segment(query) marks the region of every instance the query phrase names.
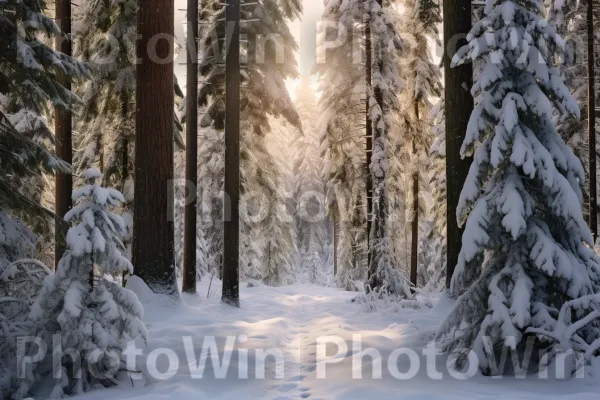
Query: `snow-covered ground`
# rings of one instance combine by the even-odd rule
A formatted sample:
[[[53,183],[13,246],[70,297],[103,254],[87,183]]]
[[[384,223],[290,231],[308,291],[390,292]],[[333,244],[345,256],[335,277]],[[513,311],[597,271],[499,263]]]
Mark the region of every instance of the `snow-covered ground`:
[[[278,288],[262,286],[241,289],[242,308],[236,309],[220,303],[219,282],[212,282],[211,294],[207,297],[209,281],[204,281],[198,286],[199,296],[184,296],[184,304],[160,304],[140,286],[136,290],[146,309],[145,319],[149,332],[149,342],[138,362],[138,367],[145,369],[145,383],[124,380],[121,387],[93,391],[79,397],[85,399],[187,400],[216,399],[238,400],[247,399],[371,399],[376,400],[399,399],[558,399],[568,395],[570,400],[599,399],[600,384],[588,379],[572,379],[568,381],[506,378],[494,379],[478,375],[465,381],[450,376],[444,357],[435,356],[435,366],[442,378],[431,373],[422,350],[431,339],[437,326],[452,304],[447,300],[440,301],[432,308],[416,309],[393,307],[367,312],[365,306],[351,301],[357,294],[336,289],[302,285]],[[228,340],[235,343],[229,368],[223,370],[223,379],[217,379],[209,357],[201,379],[197,370],[188,366],[189,360],[200,356],[203,345],[209,345],[213,336],[221,350]],[[265,379],[257,379],[263,368],[254,368],[261,350],[279,351],[283,360],[283,373],[276,377],[277,369],[272,357],[267,359],[265,366]],[[372,379],[372,367],[382,361],[381,379]],[[362,352],[351,343],[353,335],[360,335]],[[400,354],[397,369],[388,367],[388,360]],[[361,369],[357,363],[363,354],[362,379],[354,379]],[[400,379],[402,374],[415,376],[409,379]],[[330,344],[317,346],[319,340]],[[333,344],[342,339],[347,343]]]

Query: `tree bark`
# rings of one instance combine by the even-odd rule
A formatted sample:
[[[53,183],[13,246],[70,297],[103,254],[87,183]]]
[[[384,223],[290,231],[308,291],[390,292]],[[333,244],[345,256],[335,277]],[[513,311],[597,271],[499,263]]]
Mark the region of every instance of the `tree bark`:
[[[444,43],[445,55],[444,59],[446,132],[446,166],[447,188],[447,287],[450,287],[451,281],[461,248],[462,235],[463,229],[458,225],[456,213],[459,197],[471,163],[471,159],[461,159],[460,151],[466,132],[469,119],[473,109],[473,98],[470,93],[473,81],[473,70],[471,64],[465,64],[455,68],[450,68],[451,58],[462,45],[466,44],[466,36],[471,28],[471,0],[444,0],[443,5],[444,35]]]
[[[55,225],[55,266],[58,267],[58,264],[66,248],[66,242],[67,226],[64,222],[63,218],[72,206],[72,199],[73,183],[71,174],[65,174],[57,173],[56,177],[55,192],[55,211],[58,218]],[[72,116],[71,111],[58,107],[55,110],[55,129],[56,151],[57,156],[66,162],[72,164]],[[56,49],[67,55],[72,55],[71,34],[71,0],[56,0],[56,8],[55,12],[56,22],[64,33],[65,37],[57,37],[55,43]],[[66,89],[71,89],[71,83],[69,77],[65,77],[61,82]]]
[[[332,220],[333,234],[333,272],[335,278],[337,276],[338,268],[338,223],[337,212],[335,212],[334,211]]]
[[[418,264],[418,235],[419,225],[418,221],[419,217],[419,175],[416,171],[413,176],[413,219],[411,223],[412,238],[411,241],[411,263],[410,278],[411,284],[415,287],[417,286]]]
[[[182,291],[186,293],[196,293],[197,259],[196,253],[197,221],[197,170],[198,154],[197,150],[198,144],[198,47],[198,0],[188,0],[187,9],[188,26],[187,55],[186,116],[187,120],[186,127],[186,188],[191,188],[195,193],[187,193],[184,214],[184,251]]]
[[[595,241],[598,235],[598,226],[597,219],[598,213],[596,155],[596,135],[595,124],[596,120],[595,116],[596,110],[595,74],[594,31],[594,19],[593,0],[588,0],[587,14],[588,68],[588,127],[589,149],[589,194],[589,225]]]
[[[366,98],[366,190],[367,212],[367,248],[370,248],[370,240],[373,212],[373,182],[370,167],[372,159],[373,147],[373,131],[372,122],[370,114],[370,96],[372,77],[372,40],[371,36],[370,19],[365,25],[365,50],[366,60],[365,64]]]
[[[383,283],[378,273],[379,263],[381,256],[381,244],[386,235],[386,227],[387,197],[385,186],[385,177],[376,177],[371,168],[371,164],[373,149],[368,154],[368,159],[370,183],[371,187],[371,209],[372,215],[370,215],[368,255],[368,273],[369,281],[368,290],[373,290],[381,288]],[[383,92],[377,84],[373,89],[373,99],[379,106],[381,110],[381,120],[385,114],[385,106],[383,100]],[[375,120],[376,129],[372,129],[372,143],[376,144],[388,134],[378,127],[380,121]],[[378,71],[383,71],[383,66],[380,60],[377,64]],[[371,56],[367,56],[369,69],[372,69],[370,60]],[[372,48],[372,39],[369,34],[368,42]],[[382,0],[377,0],[379,5],[383,7]],[[369,75],[369,88],[371,83],[371,75]],[[377,195],[377,201],[374,199]]]
[[[240,0],[227,0],[225,16],[228,27],[232,25],[233,29],[227,48],[226,67],[226,107],[225,130],[225,170],[224,189],[225,193],[224,238],[223,269],[223,279],[222,302],[239,308],[239,210],[240,188],[240,53]]]
[[[411,258],[410,281],[413,287],[417,287],[418,269],[418,242],[419,220],[419,172],[417,167],[413,175],[413,212],[411,226],[412,237],[411,240]],[[418,100],[415,100],[415,104],[414,104],[416,120],[420,121],[419,104]],[[416,143],[413,140],[413,157],[417,157]]]
[[[145,281],[153,292],[178,297],[174,257],[173,192],[173,120],[174,98],[173,92],[174,82],[173,66],[174,32],[174,0],[157,0],[149,1],[139,0],[137,56],[136,99],[137,111],[136,115],[134,215],[133,260],[135,274]]]

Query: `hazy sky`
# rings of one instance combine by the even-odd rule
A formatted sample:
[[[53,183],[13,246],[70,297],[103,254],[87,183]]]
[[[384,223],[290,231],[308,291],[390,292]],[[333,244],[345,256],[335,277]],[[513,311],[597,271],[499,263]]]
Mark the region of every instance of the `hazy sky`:
[[[300,48],[300,53],[298,57],[299,68],[301,73],[309,73],[313,66],[316,58],[316,26],[321,17],[323,9],[323,0],[303,0],[304,12],[301,21],[295,21],[289,26],[299,44]],[[187,5],[187,0],[175,0],[175,32],[178,40],[183,49],[185,49],[183,25],[185,21],[186,15],[184,10]],[[177,60],[176,71],[181,86],[185,88],[185,52],[181,51]],[[295,94],[296,82],[287,82],[292,96]]]

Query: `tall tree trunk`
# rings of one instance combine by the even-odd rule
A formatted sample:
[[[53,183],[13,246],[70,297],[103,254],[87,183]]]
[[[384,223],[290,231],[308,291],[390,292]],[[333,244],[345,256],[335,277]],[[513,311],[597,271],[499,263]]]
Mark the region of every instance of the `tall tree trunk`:
[[[58,173],[56,176],[55,193],[55,210],[57,217],[55,228],[55,266],[58,267],[58,264],[65,250],[65,241],[67,230],[67,226],[63,220],[64,216],[68,212],[72,205],[72,199],[73,183],[71,174],[62,174]],[[70,164],[72,163],[72,116],[70,111],[57,107],[55,110],[55,129],[56,151],[57,156]],[[56,49],[65,54],[70,56],[72,54],[71,37],[71,0],[56,0],[56,8],[55,13],[56,21],[66,37],[57,37],[55,45]],[[66,78],[62,83],[66,89],[71,89],[71,84],[70,79]]]
[[[198,156],[197,152],[198,142],[198,51],[198,0],[188,0],[187,9],[188,36],[187,43],[187,55],[186,116],[187,120],[186,127],[186,187],[194,190],[193,194],[187,193],[184,215],[184,254],[182,291],[188,293],[196,293],[197,259],[196,255],[197,219],[197,168]]]
[[[122,168],[121,173],[121,190],[124,190],[126,182],[129,176],[129,138],[127,135],[131,133],[128,131],[122,133],[121,156],[121,164]],[[127,120],[129,112],[129,97],[127,92],[122,92],[121,95],[122,107],[121,111],[123,120]]]
[[[417,286],[418,264],[418,235],[419,225],[418,221],[419,217],[419,175],[416,171],[413,176],[413,219],[411,222],[411,230],[412,234],[411,241],[411,261],[410,280],[412,285],[416,287]]]
[[[445,55],[444,59],[446,135],[446,166],[447,188],[447,284],[449,288],[461,248],[463,229],[458,226],[456,214],[460,193],[464,184],[471,163],[471,159],[461,159],[460,151],[466,132],[469,119],[473,109],[473,98],[470,92],[473,81],[473,71],[471,62],[454,68],[450,68],[451,58],[460,47],[466,43],[466,34],[471,30],[471,0],[443,0],[444,42]],[[456,40],[459,36],[462,40]]]
[[[373,198],[370,235],[368,250],[368,270],[369,284],[368,289],[372,290],[381,288],[383,283],[378,273],[379,261],[381,257],[381,245],[386,235],[386,220],[385,216],[387,211],[387,194],[385,188],[385,177],[376,177],[371,167],[371,159],[369,159],[369,174],[371,182],[371,189]],[[373,134],[373,145],[379,144],[384,145],[382,141],[385,137],[387,133],[382,130],[379,126],[379,120],[374,121],[376,128],[372,130]],[[383,92],[377,84],[373,89],[373,99],[379,106],[381,110],[381,120],[385,112],[385,107],[383,103]],[[381,61],[377,63],[377,68],[380,72],[384,69]],[[377,0],[379,5],[383,7],[382,0]],[[369,41],[372,48],[372,37]],[[369,154],[371,157],[373,151]]]
[[[416,167],[413,177],[413,212],[411,226],[412,235],[411,242],[411,261],[410,278],[411,284],[415,287],[417,286],[418,270],[418,242],[419,220],[419,171]],[[416,99],[414,104],[416,120],[418,123],[420,119],[419,107],[419,103]],[[417,157],[416,143],[413,139],[413,157]]]
[[[223,278],[222,301],[233,306],[239,307],[239,226],[240,174],[240,40],[240,0],[226,0],[226,9],[225,16],[228,27],[232,26],[231,38],[226,50],[226,108],[225,131],[225,177],[224,182],[225,200],[223,271]]]
[[[335,212],[334,211],[332,220],[333,234],[333,269],[334,279],[337,275],[338,271],[338,240],[339,242],[338,236],[339,232],[338,225],[338,221],[337,212]]]
[[[133,260],[135,274],[145,281],[153,292],[178,297],[178,292],[174,261],[173,186],[173,121],[174,99],[173,90],[174,85],[173,62],[174,34],[174,0],[155,0],[151,2],[139,0],[137,56],[136,103],[137,107],[136,124]]]
[[[589,225],[595,241],[598,235],[598,226],[597,221],[598,211],[596,157],[596,134],[595,125],[596,119],[595,115],[596,111],[595,71],[594,20],[593,0],[588,0],[587,13],[588,69],[588,127],[589,149],[589,173],[590,177],[589,188]]]
[[[365,25],[365,50],[366,60],[365,64],[366,98],[366,191],[367,213],[367,249],[370,249],[370,239],[373,214],[373,182],[370,167],[372,159],[373,147],[373,129],[370,111],[370,96],[372,77],[372,43],[370,21],[370,15],[368,20]]]

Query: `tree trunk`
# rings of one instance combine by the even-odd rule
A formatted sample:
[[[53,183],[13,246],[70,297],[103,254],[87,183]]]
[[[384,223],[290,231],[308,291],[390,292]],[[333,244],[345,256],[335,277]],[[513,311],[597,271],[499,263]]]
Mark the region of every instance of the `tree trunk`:
[[[197,151],[198,143],[198,49],[198,0],[188,0],[187,8],[188,28],[187,59],[186,116],[187,120],[186,127],[186,187],[194,190],[193,194],[187,193],[184,215],[184,251],[182,291],[188,293],[196,293],[197,259],[196,255],[197,219],[197,168],[198,156]]]
[[[589,210],[589,225],[595,241],[598,235],[598,228],[597,219],[598,213],[596,155],[596,147],[595,114],[596,112],[595,85],[594,23],[593,0],[588,0],[587,15],[588,65],[588,127],[589,149]]]
[[[126,135],[130,132],[126,132],[122,137],[121,154],[121,163],[122,167],[121,174],[121,189],[124,190],[126,182],[129,176],[129,139]],[[121,93],[122,101],[122,114],[123,120],[126,120],[129,113],[129,96],[124,92]]]
[[[371,157],[369,157],[369,172],[372,194],[372,198],[377,197],[377,201],[373,201],[371,208],[372,209],[370,235],[368,250],[368,270],[369,284],[368,289],[372,290],[381,288],[383,283],[378,273],[379,263],[381,256],[381,246],[386,234],[387,193],[385,187],[385,177],[376,177],[371,168]],[[379,127],[379,123],[384,118],[385,110],[385,106],[383,102],[383,93],[380,87],[376,85],[373,89],[373,99],[379,106],[381,110],[380,120],[374,121],[376,128],[372,130],[373,134],[373,144],[379,144],[384,146],[382,139],[388,134]],[[377,69],[381,72],[384,66],[380,60],[377,65]],[[379,5],[383,7],[382,0],[378,0]],[[370,47],[372,47],[372,39],[369,39]],[[371,156],[373,151],[371,150],[369,156]]]
[[[231,38],[226,50],[226,107],[225,130],[225,174],[224,185],[225,197],[223,272],[223,278],[222,301],[233,306],[239,307],[239,210],[240,188],[240,53],[240,0],[226,0],[226,9],[225,16],[228,27],[232,26]]]
[[[417,286],[418,270],[418,242],[419,220],[419,172],[417,167],[413,175],[413,212],[411,226],[412,235],[411,242],[411,258],[410,281],[415,288]],[[417,99],[414,104],[416,120],[419,121],[420,117],[419,112],[419,104]],[[413,157],[417,157],[416,145],[413,139]]]
[[[72,199],[73,183],[71,174],[63,174],[57,173],[56,177],[55,192],[55,211],[58,218],[55,225],[55,266],[57,267],[66,247],[65,242],[67,230],[67,226],[64,222],[63,218],[70,209],[72,205]],[[70,164],[72,163],[72,116],[70,111],[57,107],[55,110],[55,129],[56,153],[58,157]],[[65,54],[70,56],[72,52],[71,40],[70,36],[71,32],[71,0],[57,0],[55,13],[56,21],[66,37],[57,37],[55,43],[56,49]],[[71,89],[71,84],[70,79],[66,78],[62,83],[66,89]]]
[[[366,83],[366,191],[367,213],[367,249],[370,249],[370,240],[373,212],[373,182],[370,167],[372,159],[373,147],[373,131],[372,122],[370,114],[370,97],[372,74],[372,43],[370,23],[370,16],[365,25],[365,52],[366,58],[365,67],[366,73],[365,77]]]
[[[419,217],[419,175],[416,171],[413,176],[413,219],[411,223],[412,238],[411,241],[411,265],[410,278],[411,284],[415,287],[417,286],[418,264],[418,235],[419,225],[418,221]]]
[[[447,188],[447,284],[449,288],[461,248],[462,235],[463,229],[458,226],[456,211],[460,194],[465,181],[471,163],[470,159],[461,159],[460,151],[466,132],[469,119],[473,109],[473,98],[470,92],[473,80],[473,73],[472,64],[468,63],[455,68],[450,68],[451,58],[460,47],[466,43],[466,34],[471,30],[471,0],[444,0],[443,5],[444,35],[444,43],[445,55],[444,60],[446,131],[446,166]]]
[[[135,274],[142,278],[153,292],[178,297],[178,293],[174,257],[173,192],[173,120],[174,98],[173,94],[174,0],[155,0],[151,2],[139,0],[137,55],[138,59],[136,85],[136,129],[133,258]]]
[[[337,213],[335,212],[334,211],[332,220],[333,234],[333,271],[334,279],[337,275],[338,271],[338,222]]]

